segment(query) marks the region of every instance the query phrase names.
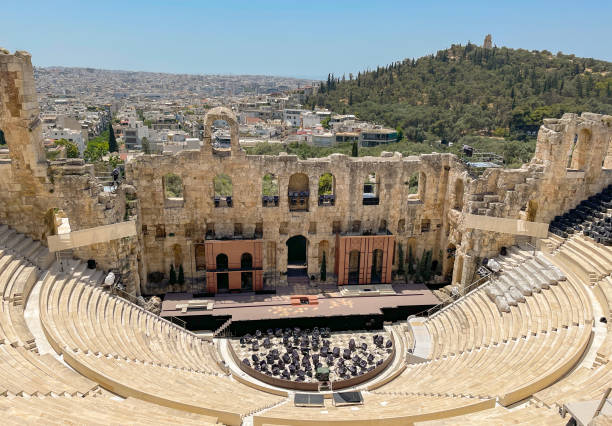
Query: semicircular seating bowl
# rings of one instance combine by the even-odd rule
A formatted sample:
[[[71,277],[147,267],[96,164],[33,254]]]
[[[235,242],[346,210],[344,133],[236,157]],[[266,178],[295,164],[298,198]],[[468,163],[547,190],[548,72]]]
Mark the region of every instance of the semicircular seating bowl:
[[[363,390],[364,405],[357,407],[333,407],[327,399],[324,409],[295,407],[285,393],[274,394],[243,384],[241,377],[225,375],[216,346],[100,288],[101,274],[79,265],[69,274],[59,273],[51,262],[41,267],[39,260],[49,261],[49,254],[12,230],[0,227],[0,285],[3,290],[0,342],[0,407],[10,407],[7,424],[18,423],[20,419],[45,420],[51,417],[85,423],[168,423],[172,417],[183,423],[214,423],[239,424],[253,414],[253,424],[370,424],[374,419],[381,424],[405,424],[428,421],[432,424],[464,420],[479,424],[490,422],[524,422],[531,416],[538,416],[544,425],[563,422],[554,410],[567,401],[597,397],[612,377],[609,359],[612,346],[612,332],[608,330],[591,367],[579,363],[591,340],[594,311],[609,314],[612,307],[612,277],[602,276],[610,265],[608,248],[580,235],[560,243],[560,250],[549,258],[567,279],[563,280],[540,254],[534,256],[519,248],[509,248],[509,255],[498,259],[505,272],[494,284],[509,306],[501,310],[483,288],[471,292],[424,321],[434,341],[429,361],[401,366],[397,373]],[[46,338],[72,370],[50,354],[38,355],[34,339],[24,318],[23,304],[34,285],[40,286],[40,319]],[[495,404],[508,405],[529,397],[529,405],[510,411]],[[402,348],[412,344],[414,337],[408,330],[400,341]],[[520,280],[526,293],[519,295],[510,289]],[[128,399],[110,398],[105,389]],[[596,282],[588,281],[595,273]]]

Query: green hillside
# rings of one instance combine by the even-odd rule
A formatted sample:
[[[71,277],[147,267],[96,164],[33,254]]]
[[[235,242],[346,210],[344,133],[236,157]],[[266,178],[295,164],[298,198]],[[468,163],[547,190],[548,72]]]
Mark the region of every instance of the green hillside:
[[[338,77],[331,75],[322,83],[320,92],[306,100],[307,107],[322,106],[339,113],[352,113],[362,119],[401,129],[405,138],[419,143],[432,137],[457,143],[464,135],[501,136],[513,140],[524,140],[534,135],[544,117],[560,117],[563,113],[588,111],[612,115],[612,63],[604,61],[548,52],[494,47],[487,49],[469,43],[465,46],[454,45],[450,48],[416,60],[408,59],[369,71]]]

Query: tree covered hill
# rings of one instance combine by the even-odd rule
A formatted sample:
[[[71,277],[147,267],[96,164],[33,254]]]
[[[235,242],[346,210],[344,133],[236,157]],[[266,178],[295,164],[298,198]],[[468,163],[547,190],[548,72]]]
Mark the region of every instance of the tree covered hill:
[[[408,59],[354,75],[338,77],[331,75],[321,84],[320,91],[305,102],[310,107],[323,106],[340,113],[352,113],[362,119],[401,129],[405,137],[413,141],[423,141],[428,133],[449,141],[458,141],[462,136],[471,134],[501,136],[513,139],[524,139],[536,132],[544,117],[560,117],[563,113],[588,111],[598,113],[612,114],[612,63],[560,53],[554,55],[547,51],[531,51],[502,47],[485,48],[469,43],[465,46],[454,45],[433,55],[416,59]]]

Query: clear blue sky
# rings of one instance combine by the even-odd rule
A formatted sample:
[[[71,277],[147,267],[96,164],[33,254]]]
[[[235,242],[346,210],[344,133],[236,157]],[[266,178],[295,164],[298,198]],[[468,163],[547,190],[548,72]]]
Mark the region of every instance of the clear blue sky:
[[[27,50],[32,53],[34,64],[40,66],[54,65],[185,73],[267,74],[313,78],[326,78],[328,72],[339,74],[357,71],[409,57],[420,57],[456,43],[465,44],[468,40],[480,44],[487,33],[492,33],[494,44],[520,48],[556,51],[612,61],[612,1],[591,0],[587,2],[535,0],[467,1],[450,0],[392,1],[375,0],[237,1],[154,1],[130,0],[118,1],[8,0],[0,8],[0,46],[13,50]]]

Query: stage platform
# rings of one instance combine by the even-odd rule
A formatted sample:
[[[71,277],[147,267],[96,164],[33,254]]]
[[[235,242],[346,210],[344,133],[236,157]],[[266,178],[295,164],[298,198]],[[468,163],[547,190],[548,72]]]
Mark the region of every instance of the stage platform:
[[[415,313],[439,303],[439,301],[424,284],[392,284],[394,294],[389,294],[389,285],[385,285],[385,291],[370,291],[374,286],[349,286],[355,289],[362,287],[367,287],[369,291],[362,291],[360,296],[344,296],[337,285],[290,285],[277,289],[277,294],[266,294],[244,293],[216,295],[215,297],[195,298],[189,293],[167,293],[163,301],[161,317],[179,317],[187,322],[190,329],[198,328],[204,324],[219,324],[230,318],[235,322],[268,321],[359,316],[360,317],[377,317],[383,320],[396,320],[388,316],[393,312],[401,316],[408,312]],[[309,296],[309,304],[301,304],[296,295]]]

